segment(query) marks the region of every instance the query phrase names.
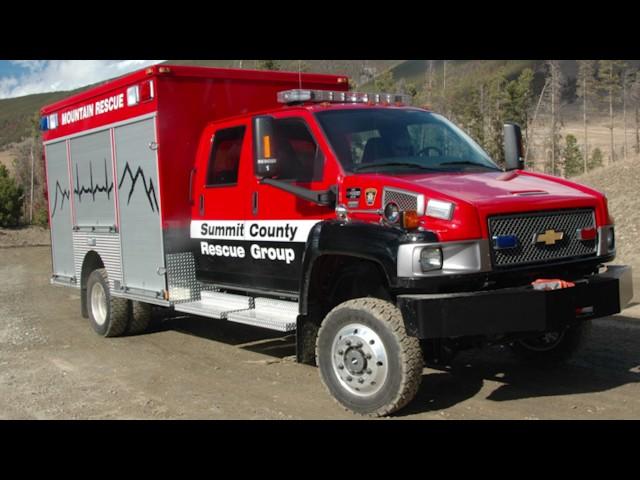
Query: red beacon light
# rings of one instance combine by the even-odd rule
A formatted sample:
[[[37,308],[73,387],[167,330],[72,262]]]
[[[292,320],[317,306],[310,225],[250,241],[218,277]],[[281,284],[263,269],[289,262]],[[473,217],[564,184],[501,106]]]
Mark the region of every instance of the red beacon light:
[[[132,86],[127,89],[127,105],[132,106],[148,101],[152,100],[154,97],[154,89],[153,80],[148,80],[140,84]]]
[[[577,236],[578,240],[584,241],[588,241],[595,240],[597,236],[597,229],[593,227],[589,227],[587,228],[578,229],[577,232]]]

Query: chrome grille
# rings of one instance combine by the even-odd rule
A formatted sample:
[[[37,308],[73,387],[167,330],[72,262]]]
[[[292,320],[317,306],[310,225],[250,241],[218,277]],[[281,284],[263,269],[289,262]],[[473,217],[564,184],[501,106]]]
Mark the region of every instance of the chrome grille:
[[[418,210],[418,199],[417,194],[414,194],[397,190],[389,189],[384,189],[382,202],[383,206],[390,202],[394,202],[402,210]]]
[[[594,213],[592,209],[560,211],[495,216],[488,219],[489,236],[492,246],[492,260],[494,265],[499,267],[546,262],[550,260],[555,260],[595,255],[597,246],[596,240],[582,241],[577,238],[577,230],[596,226]],[[515,248],[496,249],[493,242],[493,237],[499,235],[512,235],[518,237],[518,244]],[[554,230],[558,232],[563,232],[563,239],[552,245],[534,242],[537,235],[543,233],[548,230]]]

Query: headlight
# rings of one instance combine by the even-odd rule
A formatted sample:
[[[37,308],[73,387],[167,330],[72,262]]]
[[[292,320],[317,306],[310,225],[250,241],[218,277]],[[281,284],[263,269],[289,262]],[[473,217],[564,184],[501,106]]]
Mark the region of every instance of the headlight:
[[[394,224],[398,222],[400,218],[400,209],[397,204],[393,203],[394,202],[389,202],[385,207],[384,212],[384,216],[386,220],[390,223]]]
[[[420,264],[423,272],[438,270],[442,268],[443,261],[442,250],[440,247],[427,247],[423,248],[420,254]]]
[[[426,215],[436,218],[447,220],[451,220],[452,216],[453,216],[454,204],[450,202],[443,201],[431,199],[427,201]]]

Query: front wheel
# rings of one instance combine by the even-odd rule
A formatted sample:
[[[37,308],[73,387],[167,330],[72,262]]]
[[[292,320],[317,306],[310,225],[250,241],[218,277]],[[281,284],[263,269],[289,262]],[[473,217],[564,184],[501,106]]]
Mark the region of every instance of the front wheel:
[[[583,346],[589,335],[591,330],[591,321],[586,320],[558,332],[547,332],[540,336],[516,341],[511,346],[514,353],[524,362],[532,366],[547,368],[559,366],[569,360],[577,350]]]
[[[333,309],[324,320],[318,333],[316,348],[316,359],[322,381],[333,397],[345,408],[359,414],[373,416],[382,416],[390,414],[404,407],[415,397],[421,381],[423,366],[422,353],[418,339],[407,336],[400,311],[391,303],[377,298],[361,298],[344,302]]]

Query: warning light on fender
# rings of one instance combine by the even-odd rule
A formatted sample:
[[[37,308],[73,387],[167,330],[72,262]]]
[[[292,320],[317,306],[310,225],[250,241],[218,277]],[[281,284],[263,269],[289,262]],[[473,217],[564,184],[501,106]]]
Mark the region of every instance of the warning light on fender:
[[[417,229],[420,225],[420,218],[415,210],[410,210],[402,212],[402,223],[404,228],[410,230]]]
[[[595,240],[597,236],[597,232],[596,228],[592,227],[588,228],[577,229],[577,238],[582,241],[586,241]]]

